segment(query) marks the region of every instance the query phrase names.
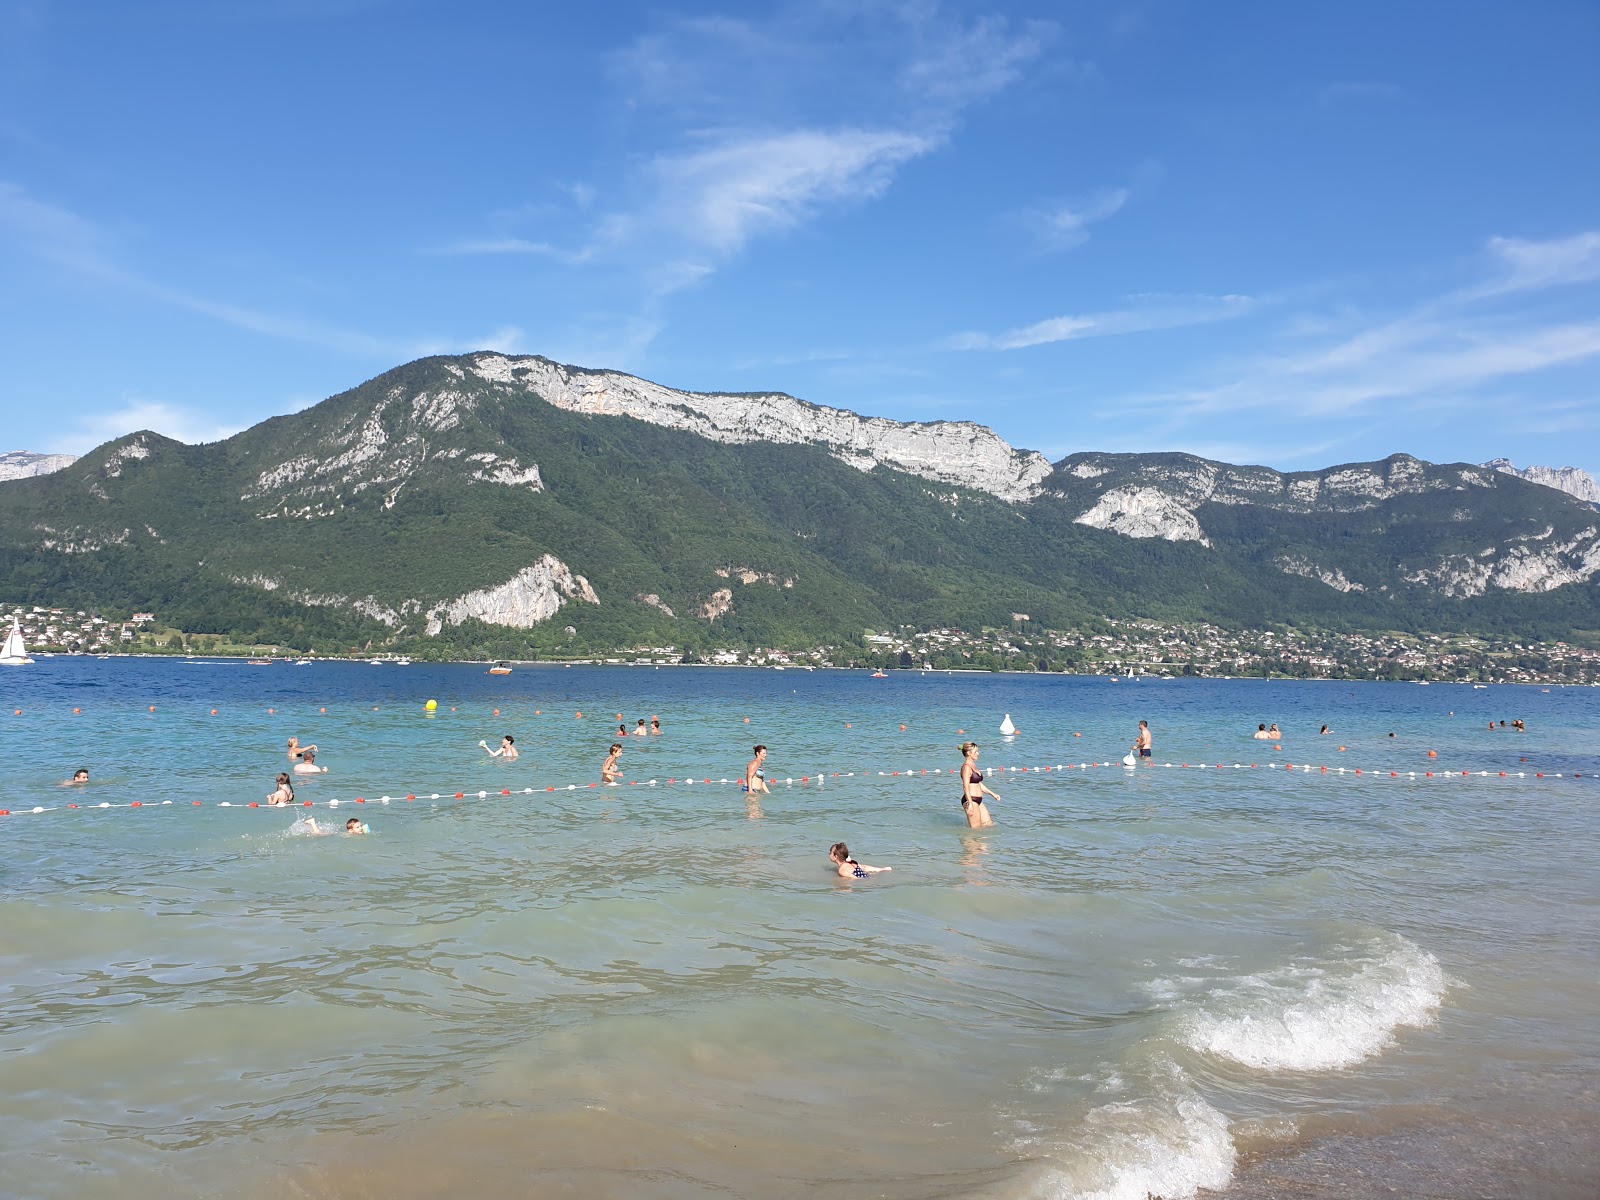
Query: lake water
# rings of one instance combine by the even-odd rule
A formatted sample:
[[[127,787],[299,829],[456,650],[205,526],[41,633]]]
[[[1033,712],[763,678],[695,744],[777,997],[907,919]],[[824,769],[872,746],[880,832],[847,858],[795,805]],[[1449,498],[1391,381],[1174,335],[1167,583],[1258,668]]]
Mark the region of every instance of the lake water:
[[[497,678],[478,667],[52,659],[0,675],[6,769],[0,855],[0,1194],[21,1197],[939,1197],[1350,1196],[1590,1196],[1600,1159],[1600,907],[1600,689],[1111,679],[822,671],[527,667]],[[296,785],[324,822],[360,811],[370,837],[289,837],[293,813],[261,807],[292,733],[317,743],[329,774]],[[969,832],[957,805],[960,730],[982,742],[997,827]],[[620,714],[662,718],[663,736],[627,740],[624,787],[590,789]],[[731,785],[758,740],[769,745],[774,794],[756,809]],[[1120,760],[1143,717],[1155,733],[1154,766],[998,771]],[[847,882],[829,871],[826,849],[837,840],[893,873]],[[507,731],[524,751],[511,765],[483,755]],[[1249,737],[1262,720],[1283,726],[1282,751]],[[79,765],[93,772],[86,789],[57,786]],[[1008,712],[1021,730],[1011,741],[994,732]]]

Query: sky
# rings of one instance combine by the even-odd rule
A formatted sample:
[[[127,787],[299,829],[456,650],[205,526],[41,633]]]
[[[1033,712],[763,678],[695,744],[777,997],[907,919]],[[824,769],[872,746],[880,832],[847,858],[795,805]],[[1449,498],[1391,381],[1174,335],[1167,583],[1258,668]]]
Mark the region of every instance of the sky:
[[[418,356],[491,349],[628,372],[688,391],[772,391],[900,421],[975,420],[1054,460],[1077,451],[1180,451],[1297,471],[1406,452],[1428,460],[1600,466],[1600,5],[1589,0],[1435,4],[1230,2],[939,3],[935,1],[574,5],[414,0],[0,0],[0,448],[77,453],[140,427],[203,442],[310,405]]]

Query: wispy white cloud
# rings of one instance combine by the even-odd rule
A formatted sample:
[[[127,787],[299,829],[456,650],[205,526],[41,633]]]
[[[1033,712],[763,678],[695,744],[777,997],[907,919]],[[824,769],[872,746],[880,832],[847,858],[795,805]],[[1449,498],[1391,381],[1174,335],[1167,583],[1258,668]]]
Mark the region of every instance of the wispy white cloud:
[[[1052,208],[1042,213],[1037,222],[1040,239],[1047,249],[1062,250],[1076,247],[1089,239],[1089,226],[1112,217],[1123,208],[1130,196],[1129,190],[1125,188],[1103,190],[1084,200]]]
[[[662,156],[654,161],[651,172],[658,184],[658,210],[653,216],[692,242],[720,255],[735,254],[758,234],[787,231],[815,217],[822,207],[862,201],[882,194],[898,166],[931,150],[937,143],[929,136],[892,130],[839,129],[835,130],[801,130],[735,140],[683,155]]]
[[[421,341],[382,337],[297,315],[268,311],[217,299],[160,282],[123,263],[111,236],[101,227],[66,208],[40,199],[14,183],[0,181],[0,239],[9,240],[18,250],[83,279],[272,338],[320,346],[362,358],[389,360],[419,354],[501,347],[483,342],[462,343],[450,339]],[[520,340],[522,331],[506,327],[492,335],[503,342]]]
[[[1576,366],[1600,358],[1600,318],[1546,317],[1528,293],[1600,279],[1600,234],[1586,233],[1544,242],[1497,238],[1487,244],[1485,282],[1426,300],[1403,312],[1369,320],[1352,330],[1348,312],[1326,325],[1331,335],[1318,338],[1319,323],[1298,317],[1291,323],[1296,348],[1213,366],[1216,382],[1143,397],[1131,403],[1197,418],[1222,412],[1256,410],[1307,418],[1330,419],[1379,412],[1392,417],[1476,395],[1484,388],[1545,371]]]
[[[964,22],[932,3],[845,5],[791,4],[753,19],[718,16],[669,21],[612,54],[606,71],[633,135],[653,148],[616,167],[603,190],[591,184],[564,185],[572,200],[563,216],[544,214],[531,234],[514,221],[498,221],[491,236],[456,239],[442,247],[446,253],[548,257],[568,267],[627,272],[641,280],[646,305],[701,283],[759,239],[780,236],[885,194],[904,165],[947,146],[964,111],[1015,84],[1058,36],[1054,24],[989,17]]]
[[[1492,237],[1487,244],[1487,253],[1501,268],[1500,274],[1469,294],[1480,297],[1515,291],[1531,290],[1600,280],[1600,231],[1585,231],[1566,238],[1538,241],[1507,237]]]
[[[1185,297],[1165,302],[1088,314],[1056,316],[1022,327],[998,333],[965,332],[946,339],[942,348],[954,350],[1014,350],[1079,339],[1159,330],[1229,320],[1246,315],[1261,303],[1257,298],[1239,295]]]
[[[239,432],[245,425],[217,423],[211,415],[199,413],[163,402],[129,395],[113,408],[87,413],[75,419],[69,428],[62,429],[48,448],[48,452],[81,454],[97,445],[139,430],[151,430],[189,445],[217,441]]]

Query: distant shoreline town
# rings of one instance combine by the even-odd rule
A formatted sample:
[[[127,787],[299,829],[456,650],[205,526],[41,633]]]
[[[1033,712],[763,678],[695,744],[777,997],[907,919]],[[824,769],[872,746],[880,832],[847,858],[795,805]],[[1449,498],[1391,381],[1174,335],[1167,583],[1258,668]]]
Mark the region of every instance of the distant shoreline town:
[[[866,631],[857,645],[796,649],[725,647],[697,651],[673,646],[638,645],[602,653],[509,660],[602,665],[686,665],[1042,673],[1117,676],[1406,681],[1518,684],[1600,685],[1600,648],[1557,641],[1517,641],[1462,634],[1344,632],[1291,628],[1234,631],[1203,622],[1168,623],[1134,619],[1105,619],[1093,629],[1062,631],[1037,627],[1026,614],[1016,613],[1010,628]],[[153,611],[113,620],[96,612],[30,605],[0,606],[0,622],[20,627],[29,650],[45,654],[305,658],[327,661],[494,661],[429,654],[425,646],[355,648],[333,655],[278,645],[232,643],[225,635],[187,632],[164,626]]]

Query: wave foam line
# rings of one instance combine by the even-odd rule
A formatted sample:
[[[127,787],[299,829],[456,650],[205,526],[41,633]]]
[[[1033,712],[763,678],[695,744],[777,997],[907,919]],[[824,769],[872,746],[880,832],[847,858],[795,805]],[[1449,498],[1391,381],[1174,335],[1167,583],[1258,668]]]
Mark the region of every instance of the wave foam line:
[[[1071,1160],[1052,1172],[1035,1191],[1041,1200],[1145,1200],[1153,1195],[1168,1200],[1192,1200],[1201,1189],[1222,1190],[1231,1180],[1237,1156],[1226,1116],[1200,1096],[1177,1065],[1168,1061],[1155,1075],[1150,1093],[1133,1099],[1119,1100],[1091,1109],[1073,1138]]]
[[[1326,1071],[1350,1067],[1392,1046],[1398,1028],[1431,1025],[1448,983],[1437,958],[1403,938],[1395,937],[1392,944],[1349,962],[1325,966],[1302,962],[1213,987],[1198,1009],[1182,1018],[1180,1037],[1192,1049],[1262,1070]]]

